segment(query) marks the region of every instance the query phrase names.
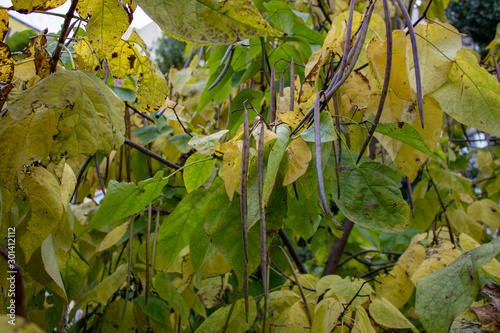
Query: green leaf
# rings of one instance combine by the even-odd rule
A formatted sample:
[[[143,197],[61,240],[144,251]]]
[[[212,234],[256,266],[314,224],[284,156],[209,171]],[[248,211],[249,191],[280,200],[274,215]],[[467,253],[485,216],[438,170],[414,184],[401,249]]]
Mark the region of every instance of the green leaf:
[[[286,125],[282,125],[277,127],[276,131],[277,135],[277,139],[274,144],[269,155],[267,162],[267,167],[265,171],[265,175],[262,192],[262,196],[264,201],[264,207],[268,201],[275,183],[279,168],[282,161],[287,147],[290,141],[290,128]],[[254,198],[250,198],[251,200]]]
[[[162,299],[156,296],[149,296],[147,300],[147,305],[146,303],[146,299],[144,296],[140,296],[135,299],[135,301],[148,317],[158,323],[165,324],[167,323],[168,319],[171,309],[166,302]]]
[[[177,134],[168,139],[168,141],[174,144],[176,148],[184,154],[188,153],[192,148],[188,144],[191,138],[192,137],[187,134]]]
[[[206,191],[202,189],[190,193],[177,205],[172,213],[168,215],[159,229],[158,238],[158,248],[164,260],[167,267],[171,264],[181,250],[188,245],[191,234],[203,220],[205,208],[208,200]]]
[[[471,180],[460,175],[443,169],[430,169],[429,172],[433,180],[437,185],[471,195],[473,195],[472,190],[472,182]]]
[[[412,147],[430,156],[434,155],[423,139],[419,132],[410,124],[406,122],[394,122],[392,123],[382,124],[378,124],[375,129],[375,131],[407,144]]]
[[[336,179],[332,176],[331,186],[333,198],[335,202],[343,214],[353,222],[361,226],[380,231],[397,232],[403,231],[409,222],[410,209],[408,205],[404,200],[399,189],[400,185],[395,179],[399,179],[395,171],[387,166],[374,162],[365,162],[358,166],[349,166],[340,168],[340,197],[338,196]]]
[[[288,186],[288,208],[284,222],[287,227],[291,228],[301,237],[305,240],[308,240],[316,231],[321,221],[321,209],[319,205],[317,196],[313,194],[308,199],[305,193],[300,182],[295,183],[296,193],[293,186]]]
[[[136,94],[134,90],[126,88],[115,86],[108,86],[122,101],[127,102],[135,102],[136,98]]]
[[[198,189],[210,176],[212,174],[216,160],[215,158],[207,160],[207,157],[199,153],[195,153],[189,157],[186,161],[185,165],[199,161],[204,160],[208,161],[200,162],[190,166],[186,167],[183,172],[183,178],[186,189],[188,193]]]
[[[158,138],[169,134],[173,132],[173,127],[169,125],[165,125],[160,128],[155,125],[146,125],[148,126],[143,126],[136,129],[132,131],[132,135],[139,139],[144,145],[148,144],[152,142]]]
[[[50,156],[53,162],[57,163],[62,157],[69,158],[82,154],[87,155],[92,155],[99,151],[107,155],[115,148],[123,144],[125,130],[121,105],[119,101],[102,81],[90,72],[63,70],[53,74],[38,82],[30,88],[20,93],[9,105],[9,111],[0,123],[0,158],[2,162],[0,166],[0,183],[14,193],[18,188],[18,171],[23,165],[32,163]]]
[[[137,2],[145,11],[160,27],[166,34],[184,41],[204,45],[222,44],[227,45],[246,39],[263,36],[279,36],[283,34],[274,29],[264,20],[251,0],[227,0],[222,2],[217,0],[189,0],[181,2],[174,0],[156,0],[152,1],[140,0]]]
[[[16,52],[21,51],[26,47],[29,45],[30,38],[39,35],[33,30],[23,30],[10,37],[6,42],[4,43],[8,45],[11,52]]]
[[[437,100],[441,106],[442,110],[461,123],[500,137],[500,85],[497,80],[482,67],[478,64],[477,59],[470,50],[462,49],[455,54],[456,59],[451,69],[448,79],[441,87],[431,94]]]
[[[417,281],[416,302],[416,312],[425,329],[429,332],[447,332],[454,318],[460,314],[470,306],[474,301],[478,293],[480,286],[480,280],[478,274],[479,268],[489,262],[500,253],[500,238],[495,238],[494,240],[464,254],[459,257],[448,266]]]
[[[286,3],[274,0],[266,3],[267,10],[267,14],[269,18],[269,21],[273,27],[289,35],[293,33],[294,19],[294,14],[290,7]]]
[[[158,293],[159,296],[169,304],[180,317],[187,321],[189,317],[189,309],[186,304],[186,303],[176,288],[164,273],[160,273],[154,277],[154,287]]]
[[[208,136],[199,135],[192,137],[188,143],[191,147],[195,148],[199,153],[204,155],[209,156],[214,154],[220,139],[229,131],[227,130],[222,130]]]
[[[97,211],[88,225],[82,233],[94,228],[98,228],[114,222],[118,220],[138,213],[144,209],[146,205],[159,195],[169,180],[162,178],[164,172],[160,171],[152,178],[140,182],[136,185],[132,183],[121,183],[111,180],[108,189],[99,209]]]
[[[322,112],[320,116],[320,135],[321,143],[330,142],[336,140],[337,136],[330,114],[327,112]],[[307,142],[315,142],[314,127],[309,127],[308,129],[304,130],[301,134],[302,139]]]
[[[248,332],[257,317],[257,308],[254,300],[250,297],[249,302],[248,323],[246,320],[244,299],[235,300],[236,302],[232,311],[226,331],[229,332]],[[231,305],[229,305],[219,309],[213,313],[196,329],[195,333],[209,333],[222,332],[222,328],[224,327],[231,310]]]

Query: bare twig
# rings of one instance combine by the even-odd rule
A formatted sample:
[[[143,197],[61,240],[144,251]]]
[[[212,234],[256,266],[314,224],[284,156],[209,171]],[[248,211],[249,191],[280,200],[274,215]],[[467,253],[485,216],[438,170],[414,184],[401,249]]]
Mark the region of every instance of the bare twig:
[[[151,157],[168,166],[176,170],[181,168],[180,166],[167,160],[159,155],[153,152],[142,146],[127,138],[125,138],[125,144],[126,144],[138,150],[144,154]]]
[[[63,24],[59,38],[58,43],[50,61],[51,68],[51,72],[55,72],[60,58],[60,55],[64,46],[65,40],[66,39],[71,21],[73,19],[74,13],[78,3],[78,0],[72,0],[69,10],[65,16],[65,20]]]

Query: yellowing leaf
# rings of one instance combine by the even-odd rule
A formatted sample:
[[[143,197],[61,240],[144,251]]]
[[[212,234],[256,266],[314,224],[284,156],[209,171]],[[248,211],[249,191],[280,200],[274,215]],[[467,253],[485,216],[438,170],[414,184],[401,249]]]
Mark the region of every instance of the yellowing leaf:
[[[473,203],[467,208],[467,212],[470,217],[477,221],[485,224],[489,226],[492,231],[497,230],[500,226],[500,206],[493,201],[489,199],[483,199]]]
[[[247,332],[255,321],[257,313],[255,301],[251,298],[249,302],[248,323],[246,320],[244,300],[242,299],[237,300],[234,308],[230,306],[222,307],[213,313],[196,329],[195,333],[218,332],[227,323],[227,332]],[[232,310],[229,322],[227,322],[228,316],[231,310]]]
[[[461,252],[457,250],[454,246],[450,241],[441,241],[438,246],[429,248],[427,250],[427,257],[416,270],[411,277],[412,282],[416,285],[418,280],[447,266],[453,262],[457,258],[461,255]]]
[[[110,73],[117,78],[122,78],[126,75],[132,75],[138,80],[138,89],[136,93],[136,107],[145,111],[156,111],[162,107],[167,97],[169,89],[164,77],[156,63],[145,56],[137,49],[134,42],[137,38],[128,41],[120,40],[115,47],[107,56]]]
[[[87,27],[87,33],[91,44],[95,50],[99,58],[103,59],[116,46],[127,29],[131,21],[131,17],[127,12],[121,2],[114,0],[85,0],[78,4],[77,9],[82,18],[90,17]]]
[[[312,158],[312,154],[306,142],[300,137],[296,139],[291,141],[287,148],[288,154],[288,166],[284,178],[282,186],[286,186],[292,183],[303,175],[306,171]]]
[[[356,306],[356,315],[355,319],[351,333],[376,333],[375,329],[373,327],[366,311],[362,306],[358,306],[357,308]]]
[[[84,70],[93,72],[97,72],[101,67],[99,60],[94,50],[91,46],[88,37],[83,37],[77,44],[73,45],[73,49],[75,53],[76,68],[80,70]]]
[[[111,232],[107,234],[100,244],[98,249],[96,250],[99,252],[103,251],[111,247],[117,243],[122,237],[128,229],[129,227],[129,223],[127,222],[128,223],[124,223],[119,226],[114,228]]]
[[[223,1],[213,0],[188,0],[180,2],[175,0],[156,0],[152,1],[140,0],[136,1],[144,10],[160,27],[165,33],[171,36],[191,43],[205,45],[222,44],[227,45],[246,39],[263,36],[279,36],[283,34],[270,26],[262,17],[251,0],[227,0]]]
[[[402,313],[387,300],[384,298],[374,298],[370,304],[369,309],[369,313],[376,323],[386,328],[401,329],[410,328],[417,332],[418,332],[410,321],[404,317]]]
[[[452,226],[455,229],[470,236],[477,241],[483,241],[484,235],[483,227],[466,213],[466,212],[461,209],[456,209],[451,207],[447,209],[447,213]]]
[[[192,137],[188,143],[192,147],[196,149],[199,153],[208,156],[214,154],[217,147],[219,140],[230,130],[223,130],[216,133],[206,136],[200,135]]]
[[[432,98],[425,95],[423,100],[424,114],[424,130],[418,125],[414,127],[420,134],[429,148],[433,151],[441,134],[442,118],[442,114],[438,103]],[[397,155],[394,159],[396,163],[407,176],[411,182],[416,178],[420,169],[423,164],[428,159],[428,155],[415,149],[407,144],[403,144]],[[420,124],[420,117],[417,111],[417,116],[415,120],[415,124]],[[417,106],[415,110],[419,110]]]
[[[465,251],[467,252],[472,250],[480,246],[481,244],[476,241],[468,235],[464,233],[463,233],[459,235],[460,244],[461,248]],[[500,276],[500,264],[497,259],[493,259],[493,260],[483,266],[482,268],[487,272],[493,276],[498,277]]]
[[[276,320],[275,324],[276,326],[274,332],[279,333],[304,333],[311,331],[305,327],[310,327],[310,324],[308,320],[304,304],[300,300],[284,311],[283,311]]]
[[[4,39],[8,31],[9,21],[9,17],[6,9],[0,9],[0,41],[1,43]]]
[[[13,7],[17,11],[26,14],[30,13],[36,10],[44,11],[55,8],[60,6],[66,2],[66,0],[12,0]]]
[[[226,191],[230,201],[232,201],[233,196],[238,184],[241,177],[241,152],[237,141],[230,141],[222,144],[222,150],[224,153],[222,166],[220,174],[221,177],[224,181]]]
[[[407,101],[411,101],[413,100],[406,67],[406,35],[404,31],[400,30],[393,30],[393,37],[392,64],[389,86],[396,95],[400,98]],[[379,83],[383,83],[386,65],[386,42],[379,38],[373,38],[368,45],[367,51],[370,67],[374,73]],[[382,112],[382,117],[385,115]],[[387,106],[387,100],[385,104]]]
[[[31,217],[28,222],[25,232],[21,234],[19,243],[26,257],[26,262],[29,262],[32,254],[46,239],[56,227],[63,216],[64,208],[61,198],[60,185],[56,177],[43,167],[34,167],[24,174],[24,189],[30,198],[31,212]]]
[[[500,137],[500,85],[496,79],[478,64],[476,57],[469,51],[465,49],[460,49],[455,56],[456,61],[453,64],[448,79],[439,89],[431,94],[439,103],[444,111],[459,122]]]
[[[320,302],[319,302],[315,308],[314,317],[312,325],[311,332],[331,332],[334,327],[339,323],[340,316],[344,309],[341,302],[339,300],[332,298],[325,298]]]
[[[63,282],[61,277],[60,270],[57,260],[52,234],[50,234],[43,242],[41,246],[41,252],[42,258],[44,265],[46,271],[49,275],[60,288],[66,294]]]
[[[39,82],[29,89],[22,92],[9,104],[9,111],[0,124],[0,140],[12,143],[1,150],[0,155],[3,162],[0,168],[0,177],[4,182],[4,186],[15,192],[17,187],[17,180],[15,176],[21,166],[50,156],[56,164],[63,156],[69,158],[82,154],[91,155],[98,151],[108,154],[116,147],[123,143],[123,134],[125,130],[120,102],[98,78],[90,73],[78,71],[60,71]]]
[[[351,306],[355,307],[364,303],[367,301],[367,297],[355,297],[359,291],[359,295],[371,295],[373,291],[370,285],[365,283],[364,285],[363,280],[357,280],[351,281],[351,277],[347,277],[343,279],[336,275],[336,278],[328,279],[323,278],[318,282],[318,286],[317,290],[319,290],[320,284],[323,285],[327,280],[329,291],[325,295],[325,297],[334,297],[343,303],[347,304],[347,303],[351,302]]]
[[[11,54],[10,50],[8,46],[2,42],[0,42],[0,81],[7,83],[11,82],[14,75],[14,62],[11,58]]]
[[[343,102],[346,112],[350,111],[354,106],[358,109],[362,109],[368,107],[370,99],[371,93],[371,89],[367,78],[359,72],[353,71],[349,76],[345,82],[343,86],[343,92],[347,98],[343,98]]]
[[[419,57],[422,85],[422,93],[425,95],[434,91],[442,85],[447,80],[455,54],[462,46],[461,37],[453,26],[445,23],[431,23],[427,24],[420,24],[414,29],[417,36],[417,42]],[[407,66],[409,81],[413,91],[416,91],[416,86],[415,75],[410,36],[407,36]]]

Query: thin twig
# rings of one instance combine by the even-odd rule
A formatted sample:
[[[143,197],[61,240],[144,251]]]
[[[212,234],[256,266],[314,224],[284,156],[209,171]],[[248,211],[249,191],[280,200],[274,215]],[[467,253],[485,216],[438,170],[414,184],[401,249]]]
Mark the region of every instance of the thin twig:
[[[244,123],[243,125],[244,131],[243,139],[242,156],[240,198],[241,218],[242,226],[243,248],[244,281],[245,310],[246,314],[246,321],[248,322],[249,307],[248,298],[248,249],[247,226],[247,185],[248,179],[249,157],[249,129],[248,112],[245,105],[246,100],[243,104],[244,108]]]
[[[293,259],[297,267],[297,268],[301,274],[307,274],[307,270],[300,259],[298,254],[296,250],[288,237],[286,233],[283,229],[279,229],[278,233],[283,242]]]
[[[159,155],[153,152],[142,146],[127,138],[126,137],[124,143],[138,150],[144,154],[151,157],[168,166],[172,168],[177,170],[181,168],[180,166],[167,160]]]

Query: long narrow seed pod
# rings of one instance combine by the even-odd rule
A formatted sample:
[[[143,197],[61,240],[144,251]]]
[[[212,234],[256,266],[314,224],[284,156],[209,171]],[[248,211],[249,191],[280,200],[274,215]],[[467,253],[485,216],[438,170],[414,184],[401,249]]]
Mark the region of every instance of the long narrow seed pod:
[[[150,276],[152,280],[153,277],[155,261],[156,247],[158,236],[159,227],[160,215],[160,210],[158,209],[156,213],[156,222],[154,235],[153,242],[152,256],[151,265],[151,271]]]
[[[219,75],[216,79],[208,89],[208,91],[209,91],[215,87],[222,79],[229,68],[234,52],[234,48],[231,48],[229,51],[229,55],[226,63],[223,69]]]
[[[146,260],[146,284],[145,303],[147,304],[148,297],[150,289],[150,273],[149,269],[150,261],[149,255],[150,257],[149,250],[150,233],[152,214],[152,204],[151,201],[148,205],[148,213],[147,217],[146,236],[145,252]]]
[[[105,190],[101,175],[100,168],[98,161],[98,157],[96,152],[94,155],[94,164],[96,172],[96,173],[101,190],[105,196]]]
[[[386,66],[383,87],[377,111],[374,122],[374,124],[370,129],[367,138],[364,143],[360,151],[356,164],[359,163],[360,160],[368,146],[375,132],[376,127],[380,120],[384,106],[389,87],[389,84],[392,66],[392,29],[391,16],[390,16],[388,0],[383,0],[384,13],[385,17],[387,39],[386,44]]]
[[[195,44],[194,46],[193,44],[190,50],[190,52],[183,67],[183,68],[187,68],[189,65],[194,55]]]
[[[258,149],[258,160],[257,164],[258,168],[258,195],[259,199],[260,221],[261,255],[261,264],[262,278],[264,290],[265,303],[262,326],[263,328],[263,333],[265,333],[267,324],[269,301],[269,286],[267,283],[267,268],[266,251],[267,247],[266,244],[266,230],[265,209],[263,199],[263,153],[264,137],[265,125],[262,121],[260,131]]]
[[[291,57],[290,68],[290,104],[289,111],[294,111],[294,101],[295,87],[295,83],[294,62],[293,57]]]
[[[270,88],[270,122],[272,125],[275,121],[276,117],[276,102],[275,81],[275,68],[276,64],[274,64],[271,69]]]
[[[405,20],[408,31],[410,37],[412,48],[414,63],[415,74],[417,93],[417,99],[421,124],[422,128],[424,128],[423,101],[420,68],[418,50],[416,36],[415,32],[413,28],[412,22],[408,12],[405,6],[401,0],[396,0]]]
[[[242,153],[241,185],[240,192],[240,202],[242,226],[243,248],[244,279],[244,291],[245,301],[246,319],[248,323],[249,306],[248,299],[248,254],[247,221],[247,184],[248,178],[249,156],[249,131],[248,112],[245,104],[246,100],[243,104],[244,108],[244,131]]]
[[[229,46],[224,55],[221,61],[220,65],[222,66],[229,56],[232,51],[234,47],[234,45],[229,45]]]
[[[408,177],[406,177],[406,182],[410,204],[412,215],[414,218],[414,206],[412,190],[412,186],[410,181]]]
[[[314,123],[315,143],[316,167],[318,182],[319,191],[321,200],[326,216],[329,216],[329,211],[328,207],[325,193],[323,172],[322,165],[321,147],[320,126],[320,112],[321,112],[319,103],[321,94],[321,91],[317,96],[315,101],[314,110]]]

